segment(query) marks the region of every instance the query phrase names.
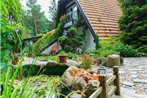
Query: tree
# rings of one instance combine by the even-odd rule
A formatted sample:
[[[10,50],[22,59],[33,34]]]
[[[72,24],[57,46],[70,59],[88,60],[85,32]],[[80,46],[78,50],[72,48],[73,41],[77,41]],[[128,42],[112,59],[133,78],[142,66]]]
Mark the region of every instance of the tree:
[[[44,12],[41,12],[41,6],[37,4],[36,0],[28,0],[27,5],[29,8],[29,10],[25,11],[24,17],[23,18],[23,22],[25,26],[29,29],[28,32],[31,36],[34,35],[36,36],[38,34],[43,34],[49,32],[47,31],[51,31],[50,25],[50,21],[48,20],[44,14]]]
[[[119,0],[121,4],[121,6],[123,10],[123,14],[119,20],[119,26],[121,31],[120,38],[122,42],[128,45],[130,45],[134,47],[134,48],[139,50],[139,51],[147,53],[147,49],[146,46],[147,48],[146,42],[147,44],[147,13],[146,15],[147,11],[147,1],[145,0],[134,0],[136,1],[128,0]]]
[[[50,13],[49,18],[51,18],[51,22],[52,22],[50,25],[51,28],[54,29],[56,24],[56,20],[57,12],[57,7],[56,0],[51,0],[51,6],[49,6],[49,15]]]

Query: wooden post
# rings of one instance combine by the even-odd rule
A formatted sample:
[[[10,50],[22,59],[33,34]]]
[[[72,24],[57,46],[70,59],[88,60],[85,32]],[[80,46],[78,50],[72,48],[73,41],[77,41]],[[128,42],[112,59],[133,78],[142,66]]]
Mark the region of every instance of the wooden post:
[[[102,88],[102,93],[100,94],[100,98],[108,98],[108,86],[106,82],[107,78],[107,77],[103,75],[104,76],[100,76],[100,85]]]
[[[114,81],[114,86],[116,86],[115,96],[116,95],[120,95],[120,81],[119,74],[119,70],[118,66],[114,66],[113,69],[114,73],[113,73],[116,77],[116,79]]]

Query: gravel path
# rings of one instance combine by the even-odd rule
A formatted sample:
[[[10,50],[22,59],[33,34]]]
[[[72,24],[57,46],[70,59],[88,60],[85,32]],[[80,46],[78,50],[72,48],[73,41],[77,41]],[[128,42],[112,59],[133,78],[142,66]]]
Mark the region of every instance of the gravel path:
[[[124,61],[123,66],[120,66],[119,73],[120,73],[121,85],[121,91],[123,92],[132,93],[136,94],[147,95],[147,57],[142,57],[138,58],[124,58]],[[112,72],[112,68],[111,70],[109,69],[108,69],[108,72]]]

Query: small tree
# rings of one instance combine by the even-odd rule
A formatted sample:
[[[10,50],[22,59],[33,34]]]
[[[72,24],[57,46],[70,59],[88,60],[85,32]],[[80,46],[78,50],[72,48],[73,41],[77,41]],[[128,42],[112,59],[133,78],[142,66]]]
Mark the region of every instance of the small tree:
[[[61,46],[64,51],[69,52],[75,53],[78,47],[79,48],[82,44],[83,40],[81,36],[79,34],[76,28],[74,27],[70,27],[68,30],[68,31],[67,35],[63,35],[59,38],[59,42]]]

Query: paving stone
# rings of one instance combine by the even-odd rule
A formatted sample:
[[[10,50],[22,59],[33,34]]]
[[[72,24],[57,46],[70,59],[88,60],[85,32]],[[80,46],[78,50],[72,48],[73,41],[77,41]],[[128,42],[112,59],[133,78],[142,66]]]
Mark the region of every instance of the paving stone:
[[[131,86],[129,87],[136,85],[132,83],[127,81],[123,81],[122,84],[129,86]]]
[[[147,80],[141,79],[133,79],[134,82],[141,83],[147,83]]]
[[[139,76],[135,75],[131,75],[131,78],[137,78]]]
[[[134,93],[137,91],[135,90],[122,87],[121,88],[121,92]]]

